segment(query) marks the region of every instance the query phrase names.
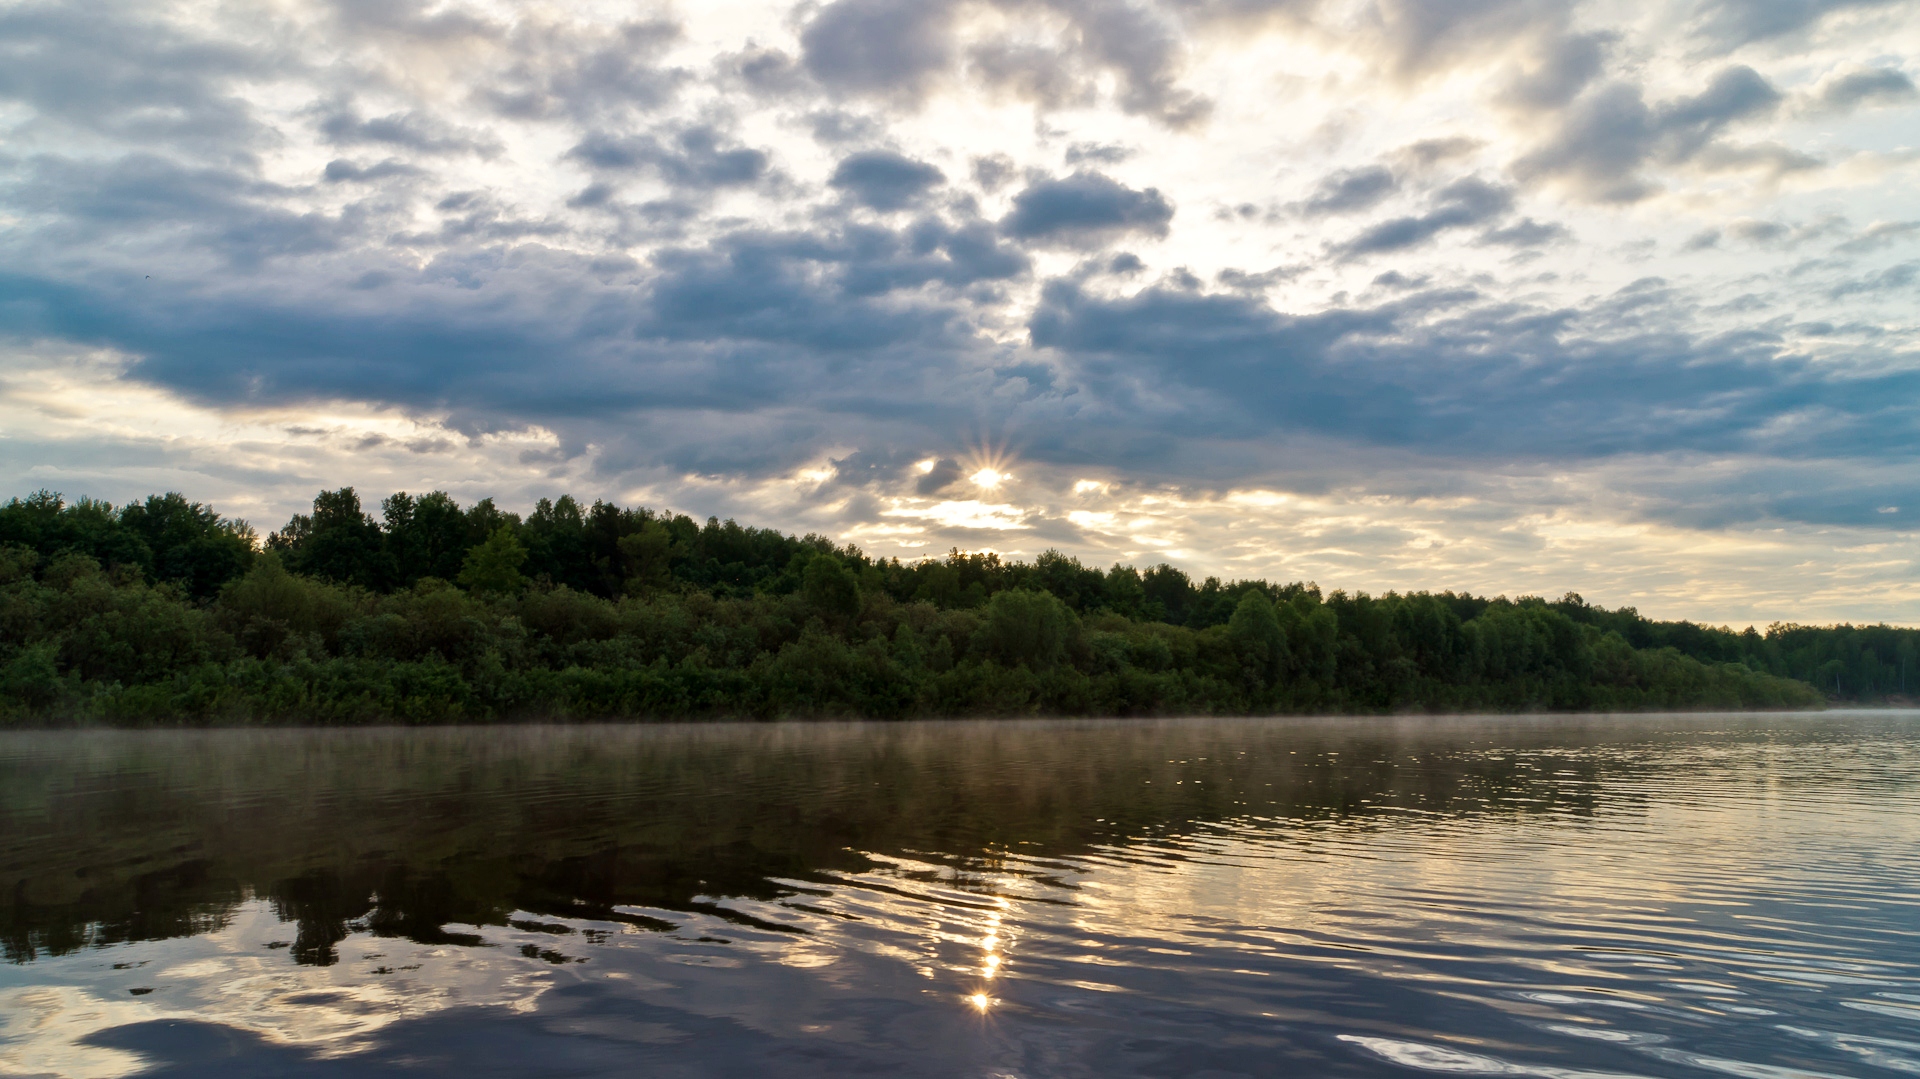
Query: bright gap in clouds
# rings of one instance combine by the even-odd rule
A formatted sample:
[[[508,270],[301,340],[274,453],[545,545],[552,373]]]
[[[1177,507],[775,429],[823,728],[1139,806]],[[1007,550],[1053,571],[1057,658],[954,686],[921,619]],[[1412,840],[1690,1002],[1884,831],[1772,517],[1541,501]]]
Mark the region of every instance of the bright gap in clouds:
[[[370,9],[296,0],[282,5],[22,4],[0,15],[6,156],[0,163],[0,448],[19,495],[39,486],[119,500],[173,487],[271,530],[325,486],[495,495],[514,507],[566,490],[851,539],[884,556],[989,548],[1024,558],[1054,546],[1097,563],[1171,561],[1197,574],[1317,579],[1324,587],[1565,592],[1673,618],[1920,621],[1913,589],[1920,203],[1913,194],[1920,17],[1911,5],[1375,1],[1366,4],[1196,0],[1060,5],[902,0],[656,7],[450,3]]]

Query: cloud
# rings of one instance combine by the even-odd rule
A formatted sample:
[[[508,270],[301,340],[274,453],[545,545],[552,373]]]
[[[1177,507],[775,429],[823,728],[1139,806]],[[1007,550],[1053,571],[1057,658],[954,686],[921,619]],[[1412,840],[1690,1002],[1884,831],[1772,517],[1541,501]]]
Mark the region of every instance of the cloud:
[[[1516,41],[1555,37],[1568,17],[1565,5],[1537,0],[1464,0],[1442,4],[1410,0],[1384,0],[1370,7],[1372,45],[1389,72],[1403,82],[1417,81],[1457,65],[1505,52]]]
[[[396,177],[416,177],[424,174],[424,170],[401,160],[391,158],[366,166],[360,166],[344,159],[336,159],[329,162],[321,174],[328,183],[369,183]]]
[[[1488,229],[1480,236],[1480,242],[1485,244],[1523,248],[1534,248],[1572,239],[1572,233],[1562,224],[1550,222],[1546,223],[1538,222],[1529,217],[1506,227]]]
[[[1906,289],[1920,278],[1920,262],[1907,262],[1858,278],[1842,282],[1828,290],[1828,295],[1831,299],[1838,300],[1854,296]]]
[[[976,157],[972,160],[970,170],[972,177],[979,186],[990,193],[997,191],[1013,178],[1015,171],[1015,164],[1008,155],[997,153]]]
[[[1393,154],[1408,170],[1421,172],[1470,156],[1486,144],[1480,140],[1462,136],[1445,136],[1418,140],[1400,148]]]
[[[1920,94],[1911,78],[1903,71],[1889,67],[1859,68],[1825,79],[1810,95],[1822,110],[1839,112],[1850,111],[1864,105],[1885,105],[1914,100]]]
[[[915,493],[924,496],[934,495],[954,485],[964,477],[965,471],[954,458],[944,457],[933,462],[931,467],[915,481],[914,488]]]
[[[1606,49],[1616,39],[1615,35],[1604,33],[1569,34],[1555,38],[1533,56],[1532,66],[1516,75],[1501,94],[1501,100],[1508,105],[1531,111],[1547,111],[1565,106],[1602,73]]]
[[[1371,208],[1398,190],[1398,181],[1390,170],[1378,165],[1361,168],[1341,170],[1322,178],[1314,193],[1301,207],[1303,212],[1316,215],[1349,213]]]
[[[862,204],[877,210],[887,211],[903,209],[917,201],[927,192],[945,182],[945,174],[935,166],[889,151],[867,151],[847,156],[837,165],[829,181],[829,185],[845,192]]]
[[[1837,246],[1836,251],[1849,254],[1859,254],[1879,249],[1920,233],[1920,221],[1900,221],[1896,222],[1876,222],[1855,236]]]
[[[322,137],[335,146],[381,145],[431,154],[472,152],[486,154],[499,150],[496,140],[478,133],[461,129],[433,118],[409,111],[368,119],[359,116],[351,110],[343,109],[324,116],[318,124]]]
[[[1069,144],[1064,156],[1067,165],[1072,166],[1085,164],[1106,165],[1120,164],[1135,156],[1135,151],[1122,145],[1087,142]]]
[[[952,66],[955,54],[949,31],[953,7],[942,0],[837,0],[818,10],[801,30],[802,62],[807,71],[824,86],[837,93],[875,96],[915,102],[928,91],[933,80]]]
[[[187,167],[159,155],[139,152],[101,163],[45,155],[32,160],[21,177],[5,189],[5,198],[14,205],[58,217],[67,242],[82,240],[121,252],[153,257],[155,250],[141,251],[143,238],[159,235],[177,245],[182,236],[191,237],[190,256],[213,252],[232,265],[251,267],[273,257],[306,254],[333,249],[354,230],[350,219],[284,208],[278,200],[287,190],[257,178],[244,168]],[[200,268],[168,258],[168,271],[195,273]]]
[[[756,94],[776,98],[796,94],[804,88],[805,72],[795,58],[783,50],[761,47],[750,42],[747,47],[737,53],[718,58],[718,67],[737,78]]]
[[[886,128],[882,122],[874,118],[836,109],[822,109],[807,116],[809,130],[815,140],[831,145],[875,141],[884,135]]]
[[[1424,214],[1396,218],[1378,223],[1334,248],[1342,257],[1349,259],[1376,254],[1406,250],[1428,242],[1444,231],[1486,224],[1506,215],[1513,208],[1514,196],[1510,189],[1470,177],[1454,181],[1435,194],[1432,207]],[[1515,238],[1526,237],[1528,232],[1513,233]]]
[[[1277,432],[1308,432],[1365,443],[1468,455],[1584,457],[1685,450],[1827,456],[1878,440],[1897,429],[1905,442],[1920,434],[1920,415],[1891,396],[1920,385],[1914,373],[1847,376],[1822,373],[1763,336],[1714,338],[1670,332],[1648,317],[1668,302],[1656,286],[1634,286],[1583,313],[1485,302],[1470,293],[1425,292],[1390,304],[1295,316],[1279,313],[1257,299],[1156,287],[1122,299],[1101,298],[1067,282],[1053,282],[1030,323],[1034,343],[1061,357],[1069,372],[1131,429],[1155,425],[1173,437],[1259,440]],[[1817,426],[1791,420],[1819,414]]]
[[[185,149],[222,151],[265,136],[269,130],[240,91],[244,82],[300,68],[301,59],[283,50],[208,40],[123,4],[80,2],[12,5],[0,12],[0,99],[26,106],[39,121],[145,145],[170,144]]]
[[[1091,64],[1114,74],[1118,80],[1116,103],[1123,113],[1148,116],[1175,130],[1188,130],[1205,122],[1213,111],[1213,102],[1177,84],[1177,77],[1184,65],[1184,43],[1173,20],[1160,16],[1148,6],[1110,0],[1060,0],[1057,7],[1072,19],[1077,32],[1077,54]]]
[[[1694,32],[1727,48],[1803,33],[1834,13],[1850,10],[1864,10],[1887,6],[1893,0],[1705,0],[1698,9]]]
[[[602,124],[656,111],[671,101],[688,79],[690,73],[663,65],[664,56],[682,35],[679,23],[660,17],[624,21],[612,26],[551,21],[536,15],[520,18],[502,44],[499,66],[484,77],[471,79],[475,94],[501,116],[524,120],[568,118],[584,124]]]
[[[1046,110],[1093,104],[1097,95],[1097,84],[1078,69],[1071,56],[1043,45],[1013,41],[999,40],[975,44],[967,52],[969,73],[996,93],[1028,101]]]
[[[1649,164],[1680,165],[1699,156],[1731,124],[1771,113],[1782,99],[1780,93],[1750,67],[1734,66],[1721,70],[1700,94],[1649,107],[1638,88],[1619,82],[1600,88],[1571,105],[1562,116],[1559,127],[1541,146],[1514,162],[1514,172],[1526,180],[1562,182],[1584,196],[1602,202],[1633,202],[1652,194],[1655,186],[1640,173]]]
[[[1030,242],[1074,246],[1098,246],[1121,234],[1132,232],[1155,237],[1165,237],[1174,214],[1173,205],[1156,189],[1134,190],[1098,172],[1081,171],[1064,178],[1035,181],[1014,197],[1012,210],[1001,223],[1007,235]]]
[[[770,159],[766,151],[745,147],[723,147],[721,133],[705,125],[684,129],[665,142],[653,135],[629,136],[592,134],[569,150],[566,156],[598,170],[613,172],[651,171],[675,186],[703,188],[753,185],[767,175]]]

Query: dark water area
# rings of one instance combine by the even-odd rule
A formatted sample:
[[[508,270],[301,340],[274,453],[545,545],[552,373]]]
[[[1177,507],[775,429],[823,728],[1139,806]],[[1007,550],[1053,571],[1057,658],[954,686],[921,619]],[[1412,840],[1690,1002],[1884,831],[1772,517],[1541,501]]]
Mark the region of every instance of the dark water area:
[[[1758,1079],[1920,1073],[1920,714],[1831,712],[1813,715],[250,731],[12,733],[0,739],[0,1076],[1155,1076],[1734,1076]]]

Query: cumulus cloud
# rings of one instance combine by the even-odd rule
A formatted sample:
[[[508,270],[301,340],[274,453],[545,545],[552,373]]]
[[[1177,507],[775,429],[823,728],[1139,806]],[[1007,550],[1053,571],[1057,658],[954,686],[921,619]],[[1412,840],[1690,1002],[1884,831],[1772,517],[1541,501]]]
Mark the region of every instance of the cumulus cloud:
[[[935,166],[889,151],[867,151],[848,156],[837,165],[829,181],[830,186],[843,190],[860,203],[877,210],[897,210],[909,206],[931,189],[946,182],[944,173]]]
[[[818,11],[801,31],[802,61],[807,71],[823,85],[838,93],[916,100],[928,90],[934,78],[949,69],[956,55],[949,32],[953,6],[940,0],[836,0]]]
[[[1904,71],[1891,67],[1857,68],[1824,80],[1810,95],[1814,104],[1822,110],[1842,112],[1865,106],[1898,104],[1920,96],[1913,81]]]
[[[1601,88],[1572,105],[1543,145],[1514,162],[1514,171],[1526,179],[1560,181],[1586,197],[1605,202],[1633,202],[1652,194],[1656,185],[1641,174],[1651,164],[1681,165],[1702,155],[1731,124],[1771,113],[1783,96],[1763,77],[1747,66],[1733,66],[1720,71],[1699,94],[1649,106],[1638,87],[1618,82]]]
[[[1175,208],[1157,189],[1134,190],[1098,172],[1081,171],[1067,177],[1035,181],[1014,197],[1012,210],[1001,223],[1006,234],[1027,242],[1073,246],[1099,246],[1124,233],[1135,232],[1154,237],[1166,236]]]
[[[681,131],[667,141],[650,135],[624,136],[593,133],[569,150],[567,156],[598,170],[611,172],[652,171],[671,184],[687,187],[710,188],[752,184],[766,176],[770,159],[764,151],[748,147],[724,146],[722,136],[709,126],[697,126]]]
[[[1341,170],[1324,177],[1316,187],[1315,192],[1300,208],[1307,214],[1343,214],[1372,208],[1397,190],[1398,181],[1390,170],[1378,165],[1357,169]]]
[[[1426,243],[1444,231],[1488,224],[1509,213],[1514,205],[1514,194],[1510,189],[1469,176],[1454,182],[1436,192],[1432,205],[1425,213],[1394,218],[1376,224],[1334,248],[1345,259],[1404,250]],[[1531,235],[1536,229],[1510,234],[1516,238]]]

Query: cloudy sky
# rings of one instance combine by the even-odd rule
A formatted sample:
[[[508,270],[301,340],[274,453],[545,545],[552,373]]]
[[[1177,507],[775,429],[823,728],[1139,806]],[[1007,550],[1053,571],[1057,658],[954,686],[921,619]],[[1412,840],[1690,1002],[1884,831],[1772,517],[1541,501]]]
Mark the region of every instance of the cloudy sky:
[[[43,488],[116,500],[173,488],[272,530],[325,486],[492,495],[516,509],[565,491],[835,536],[883,556],[1060,548],[1099,564],[1171,562],[1195,573],[1316,580],[1326,587],[1551,594],[1731,623],[1920,618],[1920,6],[1895,0],[862,0],[693,3],[63,0],[0,4],[0,459],[10,495]]]

